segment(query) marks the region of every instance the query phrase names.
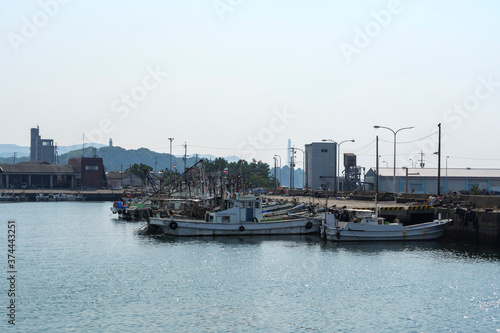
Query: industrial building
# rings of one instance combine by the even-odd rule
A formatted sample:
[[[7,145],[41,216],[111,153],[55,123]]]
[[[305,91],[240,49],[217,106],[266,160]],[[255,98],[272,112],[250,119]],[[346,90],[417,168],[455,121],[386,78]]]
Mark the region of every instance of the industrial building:
[[[56,153],[53,140],[51,139],[42,139],[40,138],[38,125],[37,128],[31,128],[31,134],[30,143],[31,141],[30,150],[30,161],[34,162],[39,161],[44,161],[50,164],[55,164],[55,157]]]
[[[112,188],[124,187],[129,186],[142,186],[142,179],[138,176],[130,172],[108,172],[106,175],[108,185]]]
[[[77,170],[81,172],[81,183],[76,185],[85,188],[98,188],[107,186],[107,182],[103,160],[102,158],[94,156],[95,157],[90,157],[72,158],[68,160],[68,165],[71,165],[77,168]]]
[[[315,142],[305,145],[305,167],[306,177],[305,188],[315,190],[323,189],[324,190],[333,190],[336,178],[337,146],[337,142],[328,141],[326,142]]]
[[[73,188],[80,182],[81,174],[78,169],[70,165],[59,165],[49,164],[44,161],[38,161],[34,162],[28,161],[15,164],[0,164],[0,188]]]
[[[440,189],[440,193],[465,191],[469,191],[474,186],[481,190],[489,192],[495,191],[500,192],[500,169],[457,168],[441,169]],[[395,187],[396,193],[437,193],[438,175],[438,168],[396,168]],[[394,168],[379,168],[378,185],[380,191],[393,192],[393,182]],[[370,183],[370,188],[375,189],[376,183],[375,181],[376,169],[372,167],[365,175],[365,183]]]

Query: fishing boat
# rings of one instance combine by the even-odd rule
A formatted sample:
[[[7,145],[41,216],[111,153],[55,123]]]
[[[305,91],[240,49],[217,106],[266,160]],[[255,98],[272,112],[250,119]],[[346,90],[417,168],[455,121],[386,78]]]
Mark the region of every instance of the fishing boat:
[[[36,195],[36,201],[39,202],[51,201],[55,201],[55,198],[53,194],[46,194],[40,193]]]
[[[319,234],[319,230],[321,223],[321,218],[306,216],[299,216],[295,215],[269,219],[263,219],[262,208],[262,200],[260,196],[235,194],[223,199],[220,210],[210,211],[206,211],[204,219],[185,218],[180,216],[171,216],[167,218],[152,217],[149,222],[141,228],[140,233],[156,233],[177,236],[236,236],[259,235],[276,235]]]
[[[400,223],[389,223],[383,218],[378,216],[377,209],[375,212],[371,210],[350,210],[351,214],[339,214],[339,212],[330,213],[326,214],[321,227],[321,235],[328,240],[337,242],[352,241],[410,241],[431,240],[436,239],[442,236],[446,225],[451,224],[453,220],[439,218],[433,221],[406,226]],[[342,216],[348,216],[353,214],[355,216],[349,221],[340,221]]]
[[[55,195],[54,196],[54,200],[57,201],[69,201],[69,196],[63,192],[61,192]]]
[[[18,199],[16,197],[7,195],[7,194],[0,192],[0,202],[7,202],[18,201]]]

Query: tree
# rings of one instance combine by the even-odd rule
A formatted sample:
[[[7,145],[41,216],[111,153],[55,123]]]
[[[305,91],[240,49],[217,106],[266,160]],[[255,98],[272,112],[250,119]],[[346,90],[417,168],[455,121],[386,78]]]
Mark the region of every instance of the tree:
[[[125,171],[131,172],[141,178],[143,184],[146,184],[146,174],[152,171],[154,169],[150,166],[142,163],[139,164],[135,163],[129,168]]]

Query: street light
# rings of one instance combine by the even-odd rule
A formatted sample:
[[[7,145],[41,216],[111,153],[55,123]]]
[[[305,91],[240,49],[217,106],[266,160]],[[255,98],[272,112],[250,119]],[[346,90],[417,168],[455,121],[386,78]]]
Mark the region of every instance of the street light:
[[[388,162],[386,161],[382,161],[382,163],[386,163],[386,167],[388,168],[389,166],[388,167]]]
[[[448,158],[451,156],[446,156],[446,167],[445,165],[446,170],[445,177],[446,177],[445,184],[445,192],[447,192],[447,185],[448,177],[447,172],[448,166],[447,168],[448,162]]]
[[[345,140],[341,142],[338,144],[337,157],[337,176],[335,180],[335,193],[336,193],[338,188],[339,170],[340,151],[340,145],[345,142],[355,142],[355,140],[353,139],[349,140]]]
[[[406,129],[411,129],[415,127],[413,126],[409,127],[405,127],[401,128],[396,131],[395,131],[390,128],[383,126],[375,125],[374,128],[376,129],[383,128],[391,131],[394,135],[394,157],[393,176],[393,186],[394,198],[396,198],[396,187],[395,183],[396,173],[396,136],[399,131]]]
[[[277,179],[276,178],[276,163],[277,159],[275,155],[273,158],[274,162],[274,192],[276,192],[276,187],[277,189],[276,183]]]
[[[293,148],[299,150],[303,153],[303,188],[305,184],[305,151],[299,148]]]
[[[344,140],[337,144],[337,163],[336,167],[337,171],[335,175],[334,176],[334,192],[336,195],[338,187],[339,171],[340,150],[340,146],[342,143],[349,142],[355,142],[354,138],[350,140]],[[330,139],[324,139],[321,141],[326,142],[324,141],[334,142],[334,143],[336,142]]]
[[[334,191],[336,188],[336,182],[337,178],[337,174],[335,171],[334,176]],[[322,139],[323,142],[330,142],[335,143],[337,142],[331,139]],[[333,167],[337,167],[333,164],[332,165]],[[329,186],[328,189],[329,191]]]
[[[168,138],[168,139],[170,142],[170,158],[169,156],[170,160],[169,165],[170,173],[172,170],[172,140],[173,142],[174,138]]]
[[[274,155],[274,157],[278,157],[280,162],[280,187],[282,186],[281,179],[281,172],[282,174],[281,166],[282,168],[281,161],[281,157],[278,155]]]

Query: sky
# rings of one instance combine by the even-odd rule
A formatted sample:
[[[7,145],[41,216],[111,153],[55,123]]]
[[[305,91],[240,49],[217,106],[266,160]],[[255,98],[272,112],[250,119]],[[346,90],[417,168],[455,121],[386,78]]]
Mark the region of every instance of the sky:
[[[369,168],[376,164],[376,137],[379,136],[380,166],[393,167],[394,132],[405,127],[396,134],[397,168],[419,165],[422,155],[427,168],[437,167],[438,123],[442,129],[442,167],[499,168],[500,54],[500,2],[492,0],[465,1],[461,0],[342,1],[310,0],[197,0],[143,1],[50,0],[30,1],[0,0],[0,143],[29,146],[30,128],[39,126],[42,138],[53,139],[60,146],[89,142],[107,143],[112,137],[114,145],[129,149],[144,147],[163,153],[169,153],[169,138],[173,138],[172,154],[194,153],[257,159],[273,165],[273,156],[279,155],[282,165],[286,164],[288,139],[297,149],[297,164],[302,165],[304,144],[325,140],[342,141],[341,152],[357,154],[357,165]]]

